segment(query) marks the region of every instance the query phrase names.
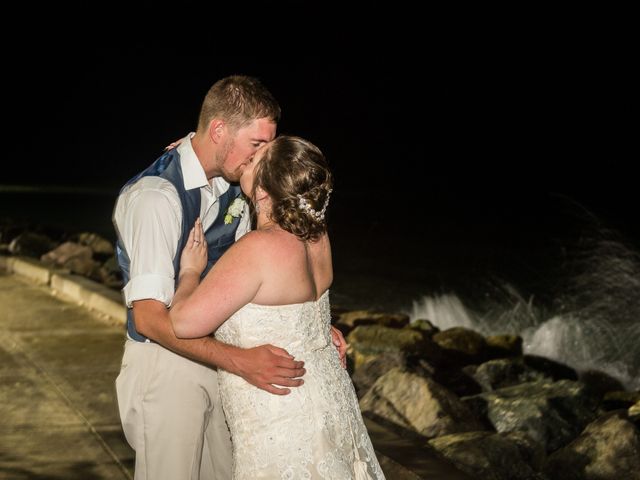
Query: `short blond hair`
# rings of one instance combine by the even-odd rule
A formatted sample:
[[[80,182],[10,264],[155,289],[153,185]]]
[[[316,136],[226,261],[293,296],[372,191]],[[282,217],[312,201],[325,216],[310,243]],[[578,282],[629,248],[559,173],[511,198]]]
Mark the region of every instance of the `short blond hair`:
[[[223,120],[236,130],[256,119],[267,118],[277,124],[280,120],[281,112],[280,106],[272,94],[257,78],[240,75],[233,75],[221,79],[211,86],[201,106],[198,123],[198,131],[204,131],[215,117]]]

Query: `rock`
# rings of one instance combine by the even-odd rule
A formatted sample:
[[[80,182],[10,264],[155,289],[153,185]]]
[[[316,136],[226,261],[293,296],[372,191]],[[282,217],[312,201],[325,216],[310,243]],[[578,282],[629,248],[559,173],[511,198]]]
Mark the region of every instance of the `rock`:
[[[544,480],[544,476],[540,475],[532,464],[539,455],[533,452],[536,448],[531,440],[526,438],[517,438],[517,442],[507,434],[478,431],[473,432],[452,434],[430,440],[429,444],[458,468],[476,479],[489,480]],[[542,448],[538,447],[536,451],[540,452]],[[523,451],[528,448],[532,451]]]
[[[393,368],[378,379],[360,401],[361,410],[379,419],[384,419],[385,423],[401,434],[413,432],[425,437],[431,438],[452,433],[481,430],[485,427],[474,418],[467,406],[454,394],[432,380],[398,368]]]
[[[635,423],[637,427],[638,426],[640,425],[640,401],[638,401],[632,406],[628,409],[628,415],[629,419]]]
[[[461,368],[455,365],[447,366],[440,365],[430,377],[460,397],[475,395],[481,393],[483,390],[482,386],[466,371],[467,367]]]
[[[523,351],[523,342],[522,337],[515,335],[509,335],[505,334],[503,335],[493,335],[485,337],[487,348],[487,354],[488,358],[518,357],[522,355]]]
[[[447,352],[448,358],[463,365],[483,362],[487,352],[487,345],[484,337],[480,334],[470,329],[462,327],[455,327],[436,333],[431,339],[440,347]]]
[[[543,470],[552,480],[582,479],[587,480],[615,479],[640,480],[640,432],[626,417],[621,411],[605,414],[587,426],[582,434],[567,446],[550,455]]]
[[[619,380],[604,372],[593,370],[588,370],[579,372],[579,380],[586,385],[597,395],[602,399],[607,392],[624,390],[624,385]]]
[[[545,378],[543,374],[525,365],[521,358],[505,358],[487,361],[478,366],[472,365],[463,368],[482,388],[486,392],[523,383],[539,380]]]
[[[410,328],[421,331],[426,338],[432,338],[434,334],[439,333],[440,329],[432,324],[432,322],[426,319],[418,319],[411,322],[408,326]]]
[[[352,380],[356,389],[357,395],[361,398],[381,376],[393,368],[398,367],[404,369],[407,367],[407,355],[400,351],[389,351],[381,354],[358,367],[352,375]]]
[[[30,232],[23,232],[12,240],[9,245],[9,250],[12,255],[18,255],[36,258],[40,258],[40,256],[54,248],[57,245],[47,235]]]
[[[631,392],[623,390],[614,390],[606,393],[603,398],[603,408],[608,411],[623,409],[630,409],[634,404],[638,404],[640,401],[640,392]]]
[[[356,311],[350,311],[340,314],[339,318],[335,323],[338,328],[343,327],[346,331],[350,331],[359,326],[370,325],[377,325],[392,328],[403,328],[409,324],[409,316],[406,314],[394,313],[376,312],[365,310],[360,310]]]
[[[75,259],[83,261],[87,261],[92,259],[92,251],[90,247],[71,242],[64,242],[41,256],[40,260],[45,263],[58,267],[65,267],[68,262]]]
[[[497,432],[521,431],[526,433],[533,439],[544,446],[547,452],[552,452],[570,442],[581,432],[584,427],[596,417],[597,400],[582,383],[566,380],[555,382],[544,380],[508,387],[461,399],[473,411],[476,417],[486,419]]]
[[[540,372],[545,376],[555,381],[564,379],[569,380],[578,380],[578,374],[574,369],[554,360],[544,357],[532,355],[524,355],[523,360],[526,366],[531,368]]]
[[[381,354],[387,352],[401,352],[405,354],[413,354],[418,353],[424,343],[424,339],[420,331],[408,329],[398,329],[375,325],[367,325],[365,326],[359,326],[349,333],[346,339],[350,346],[350,353],[353,357],[356,370],[363,364]]]
[[[105,259],[113,255],[114,255],[114,245],[106,239],[95,233],[87,232],[83,232],[78,235],[78,242],[91,248],[96,258],[101,258]]]

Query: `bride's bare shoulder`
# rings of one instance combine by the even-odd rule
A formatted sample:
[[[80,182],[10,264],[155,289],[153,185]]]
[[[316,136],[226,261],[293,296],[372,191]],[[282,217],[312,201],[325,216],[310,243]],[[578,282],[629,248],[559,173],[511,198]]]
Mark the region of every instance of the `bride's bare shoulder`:
[[[302,241],[295,235],[281,229],[264,229],[250,231],[239,239],[234,246],[235,251],[253,251],[259,252],[263,257],[265,253],[269,252],[270,256],[285,255],[292,258],[298,255],[304,255],[307,247],[312,254],[330,253],[331,248],[328,236],[325,234],[321,236],[315,241],[306,243]]]
[[[300,248],[300,243],[295,235],[282,230],[274,230],[265,229],[261,230],[253,230],[244,235],[233,246],[243,250],[247,249],[258,250],[262,252],[280,250],[295,250]]]

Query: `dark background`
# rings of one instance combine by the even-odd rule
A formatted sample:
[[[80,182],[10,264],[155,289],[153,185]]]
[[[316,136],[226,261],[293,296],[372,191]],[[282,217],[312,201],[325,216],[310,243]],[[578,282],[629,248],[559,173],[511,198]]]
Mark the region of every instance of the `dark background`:
[[[637,247],[640,235],[636,211],[639,196],[635,171],[636,155],[637,78],[622,45],[597,32],[592,36],[566,34],[558,41],[549,41],[545,33],[534,29],[522,37],[478,31],[461,37],[452,31],[440,36],[426,33],[424,48],[414,42],[413,48],[379,47],[379,41],[362,50],[364,42],[334,47],[330,55],[294,54],[281,45],[253,56],[230,54],[250,50],[227,44],[221,49],[198,42],[186,47],[142,35],[99,37],[56,37],[29,47],[7,48],[4,58],[5,165],[0,184],[79,186],[115,196],[118,186],[157,157],[164,146],[195,128],[200,103],[212,83],[224,75],[239,73],[258,76],[276,96],[284,111],[278,132],[304,136],[324,150],[337,179],[330,211],[337,261],[342,269],[374,275],[434,284],[446,277],[509,264],[512,270],[531,272],[550,244],[563,237],[566,225],[588,221],[619,232]]]
[[[71,40],[11,51],[5,59],[4,131],[13,171],[4,173],[2,183],[58,183],[93,186],[116,186],[156,157],[163,146],[194,128],[201,100],[212,82],[226,74],[241,73],[259,76],[279,100],[284,110],[279,132],[303,135],[319,145],[332,163],[340,189],[385,187],[400,191],[455,190],[462,196],[495,190],[504,188],[504,197],[530,190],[566,193],[594,208],[627,209],[627,190],[634,184],[630,173],[634,156],[632,112],[637,103],[631,66],[615,52],[585,44],[581,49],[568,46],[501,45],[501,49],[453,49],[430,58],[390,56],[324,57],[291,57],[222,57],[139,40],[130,43],[86,45]]]

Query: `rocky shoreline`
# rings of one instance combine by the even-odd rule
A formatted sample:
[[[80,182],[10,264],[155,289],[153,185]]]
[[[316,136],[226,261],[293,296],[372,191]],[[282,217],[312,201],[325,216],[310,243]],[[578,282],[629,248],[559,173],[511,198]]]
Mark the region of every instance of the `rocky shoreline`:
[[[618,479],[639,479],[640,473],[640,392],[629,392],[616,380],[600,372],[577,372],[566,366],[542,357],[522,354],[522,338],[512,335],[484,336],[468,328],[456,327],[440,331],[427,319],[410,322],[408,316],[364,311],[334,312],[335,323],[345,334],[350,347],[350,368],[363,413],[402,435],[423,442],[425,448],[431,448],[474,478],[515,480]]]
[[[549,359],[522,354],[522,337],[515,335],[486,336],[468,328],[457,327],[440,330],[427,318],[411,321],[407,315],[393,312],[351,311],[333,307],[333,322],[345,335],[349,344],[349,368],[364,414],[419,445],[430,454],[434,452],[474,478],[495,480],[640,479],[640,392],[627,390],[615,379],[599,371],[579,372]],[[0,230],[0,254],[37,258],[46,265],[94,280],[116,291],[123,286],[111,242],[91,232],[71,234],[33,230],[2,223]]]
[[[9,223],[2,223],[0,227],[0,254],[37,258],[47,266],[88,278],[115,290],[120,290],[123,286],[121,273],[116,260],[114,246],[112,242],[95,233],[89,232],[70,233],[43,227],[32,229],[25,225],[16,225]]]

